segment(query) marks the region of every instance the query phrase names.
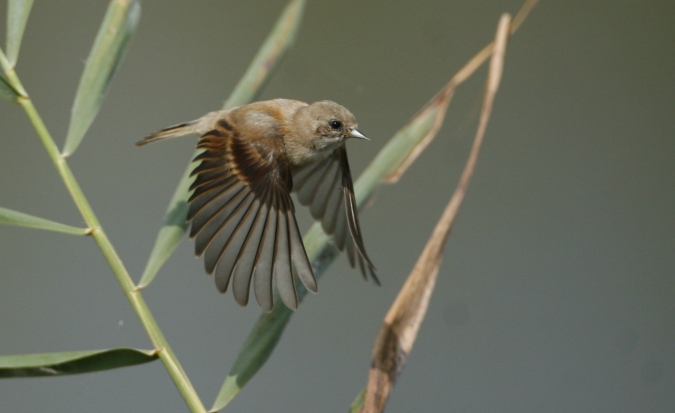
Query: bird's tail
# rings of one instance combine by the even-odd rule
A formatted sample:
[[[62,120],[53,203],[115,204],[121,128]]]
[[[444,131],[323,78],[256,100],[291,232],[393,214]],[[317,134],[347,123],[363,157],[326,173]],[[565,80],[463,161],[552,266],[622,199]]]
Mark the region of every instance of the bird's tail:
[[[179,124],[163,129],[148,136],[134,145],[138,146],[142,146],[150,143],[168,138],[178,137],[191,134],[198,133],[198,131],[196,127],[198,123],[198,120],[187,122]]]

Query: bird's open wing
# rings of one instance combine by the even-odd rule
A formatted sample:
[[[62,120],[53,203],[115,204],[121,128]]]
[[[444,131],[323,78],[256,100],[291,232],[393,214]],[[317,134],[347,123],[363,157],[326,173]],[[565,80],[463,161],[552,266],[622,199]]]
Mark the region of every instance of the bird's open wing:
[[[300,203],[308,206],[313,217],[321,222],[323,228],[326,233],[333,236],[337,248],[341,251],[346,248],[347,254],[350,264],[354,268],[357,261],[364,276],[370,275],[378,285],[379,281],[375,273],[375,268],[365,251],[360,228],[351,174],[348,162],[346,149],[343,144],[327,158],[303,167],[293,172],[293,190],[297,192]]]
[[[215,271],[215,282],[220,292],[225,292],[231,282],[234,297],[239,304],[247,305],[252,278],[254,292],[259,305],[267,312],[273,308],[272,282],[274,278],[282,300],[290,309],[297,309],[298,301],[291,266],[294,262],[299,277],[308,290],[317,292],[317,284],[307,257],[294,214],[294,206],[289,194],[292,184],[290,169],[283,146],[274,147],[257,145],[254,141],[242,136],[224,119],[217,122],[214,129],[202,134],[197,147],[204,150],[194,160],[200,162],[192,173],[196,178],[191,187],[194,191],[189,200],[188,219],[191,223],[190,237],[195,239],[196,256],[204,255],[205,270],[210,274]]]

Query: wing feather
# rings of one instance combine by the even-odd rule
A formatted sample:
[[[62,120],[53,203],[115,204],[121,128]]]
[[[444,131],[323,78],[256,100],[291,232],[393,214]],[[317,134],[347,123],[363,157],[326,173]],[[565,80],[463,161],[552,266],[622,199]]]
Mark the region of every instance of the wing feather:
[[[188,218],[191,222],[190,236],[195,238],[195,251],[198,256],[203,255],[206,273],[215,273],[216,286],[222,292],[226,292],[230,283],[236,301],[242,306],[248,303],[252,281],[255,298],[264,310],[269,311],[273,308],[272,283],[276,283],[283,302],[293,310],[298,306],[292,263],[296,266],[300,279],[310,291],[316,291],[317,283],[306,255],[294,214],[294,209],[290,194],[293,183],[283,143],[280,139],[241,136],[230,120],[222,119],[216,122],[215,128],[202,135],[197,147],[204,150],[193,159],[199,162],[192,174],[196,176],[191,188],[194,192],[189,200]]]
[[[237,302],[243,306],[247,305],[249,297],[249,293],[253,271],[265,224],[267,217],[267,208],[257,200],[253,203],[256,209],[255,216],[236,259],[232,277],[233,277],[233,294]]]
[[[292,260],[296,268],[298,276],[307,289],[312,292],[316,293],[318,289],[317,283],[307,256],[297,223],[293,214],[286,212],[286,218],[288,222],[291,254]]]
[[[197,244],[203,242],[207,244],[204,254],[204,262],[207,273],[212,273],[217,264],[219,269],[216,273],[216,282],[222,292],[226,291],[227,285],[231,270],[235,264],[235,260],[243,242],[240,236],[241,232],[239,229],[244,225],[244,231],[252,225],[252,220],[249,213],[255,200],[254,195],[249,193],[239,205],[235,209],[225,222],[215,231],[213,236],[207,240],[202,241],[197,236]]]
[[[237,181],[234,185],[222,189],[213,194],[208,193],[194,200],[190,207],[188,215],[192,221],[190,235],[190,239],[203,233],[199,238],[199,245],[196,249],[197,255],[201,255],[207,245],[201,242],[206,241],[212,237],[215,233],[231,215],[236,207],[241,203],[246,196],[245,185]]]
[[[321,221],[322,227],[326,233],[333,236],[337,248],[341,251],[345,249],[350,265],[354,268],[358,264],[365,277],[368,273],[379,285],[378,279],[375,274],[375,268],[367,254],[364,245],[358,219],[358,211],[355,199],[352,179],[347,157],[346,149],[343,144],[335,150],[327,158],[294,171],[294,189],[298,194],[298,200],[304,205],[308,205],[314,218]]]
[[[337,234],[336,224],[339,214],[343,211],[339,208],[343,207],[344,202],[343,199],[343,193],[341,189],[341,181],[338,173],[337,175],[336,173],[334,186],[329,195],[324,218],[321,222],[324,230],[327,234]],[[344,236],[344,228],[341,228],[342,235]]]
[[[267,210],[267,217],[261,241],[257,254],[255,267],[253,271],[254,294],[259,305],[265,311],[271,311],[273,307],[272,276],[273,263],[275,262],[275,249],[277,229],[277,211],[271,208]]]
[[[323,175],[315,191],[315,195],[310,206],[310,212],[315,219],[322,219],[326,214],[328,208],[328,204],[330,200],[330,195],[334,192],[339,189],[340,182],[337,163],[329,162],[323,173]]]
[[[291,266],[291,261],[289,241],[289,228],[286,214],[279,212],[277,218],[277,235],[275,247],[275,257],[273,275],[281,298],[285,305],[294,310],[297,309],[298,303]]]

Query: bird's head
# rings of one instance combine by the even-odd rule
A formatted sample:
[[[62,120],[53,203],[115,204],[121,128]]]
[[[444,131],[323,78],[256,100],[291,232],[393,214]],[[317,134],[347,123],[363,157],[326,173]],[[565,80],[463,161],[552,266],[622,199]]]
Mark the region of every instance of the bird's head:
[[[332,101],[324,100],[298,109],[293,118],[292,125],[293,129],[291,134],[296,138],[294,143],[304,146],[307,151],[307,155],[318,158],[325,156],[344,143],[347,138],[369,139],[357,129],[357,123],[353,114],[346,108]]]

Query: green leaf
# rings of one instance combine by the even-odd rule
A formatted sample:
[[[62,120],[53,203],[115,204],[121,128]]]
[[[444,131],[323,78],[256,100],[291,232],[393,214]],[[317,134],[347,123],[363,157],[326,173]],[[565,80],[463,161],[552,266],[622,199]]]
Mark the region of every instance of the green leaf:
[[[33,0],[9,0],[8,6],[7,23],[7,56],[11,67],[15,66],[17,61],[21,42],[24,32],[25,26],[33,4]]]
[[[403,171],[430,142],[439,130],[453,92],[457,84],[451,81],[406,124],[388,142],[355,183],[355,194],[360,211],[377,188],[384,182],[393,180],[393,176]],[[294,311],[282,305],[276,305],[271,312],[262,314],[252,329],[220,390],[211,411],[220,410],[227,405],[264,364],[273,351]],[[321,224],[317,222],[307,232],[303,240],[309,260],[313,264],[314,274],[318,279],[339,253],[322,229]],[[298,297],[301,301],[308,292],[302,285],[298,285]],[[278,292],[275,291],[275,302],[280,303]]]
[[[136,0],[113,0],[110,4],[91,51],[77,90],[64,149],[65,156],[71,155],[79,145],[99,110],[102,100],[125,53],[140,18],[140,3]]]
[[[137,287],[140,289],[144,288],[151,283],[161,267],[175,249],[182,239],[187,229],[188,225],[186,219],[188,208],[187,197],[188,191],[193,179],[190,179],[189,174],[192,168],[190,163],[185,174],[188,178],[181,180],[176,190],[170,203],[164,219],[164,223],[158,235],[156,243]]]
[[[226,108],[249,103],[255,99],[283,58],[292,45],[299,27],[306,0],[292,0],[288,4],[243,77],[239,82],[225,104]],[[140,288],[147,286],[154,278],[157,273],[176,248],[181,241],[187,229],[186,225],[188,189],[192,180],[189,175],[192,169],[190,164],[181,179],[168,207],[163,226],[159,233],[139,285]]]
[[[367,389],[363,388],[356,397],[354,401],[352,403],[350,407],[349,413],[360,413],[361,409],[362,408],[365,401],[365,396],[366,390]]]
[[[20,95],[4,77],[0,76],[0,97],[12,103],[16,102]]]
[[[154,350],[142,350],[126,348],[117,349],[67,352],[0,356],[0,378],[41,377],[47,377],[87,373],[108,370],[150,362],[157,359],[159,354]]]
[[[278,66],[280,62],[294,42],[299,29],[306,2],[306,0],[292,0],[286,7],[245,73],[225,103],[223,108],[229,108],[249,103],[256,99],[262,89]]]
[[[37,217],[16,211],[0,207],[0,224],[20,226],[59,232],[76,235],[87,235],[88,229],[79,228]]]
[[[282,305],[276,305],[271,313],[267,313],[268,317],[263,321],[264,326],[260,328],[254,328],[247,338],[242,347],[243,349],[231,369],[210,411],[213,412],[218,411],[225,407],[262,366],[270,356],[280,338],[286,324],[292,313],[288,308]],[[275,299],[278,304],[279,297],[275,295]],[[280,311],[281,307],[289,311]],[[262,322],[260,318],[256,327]]]

